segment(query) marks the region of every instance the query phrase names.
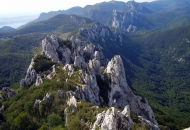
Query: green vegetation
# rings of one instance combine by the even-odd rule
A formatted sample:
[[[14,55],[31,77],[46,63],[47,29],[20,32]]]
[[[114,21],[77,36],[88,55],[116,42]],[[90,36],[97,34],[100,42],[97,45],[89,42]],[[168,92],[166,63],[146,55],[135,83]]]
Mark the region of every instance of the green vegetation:
[[[42,129],[48,128],[52,128],[55,126],[62,125],[60,126],[64,127],[63,123],[64,121],[64,110],[66,107],[66,100],[64,99],[59,98],[58,93],[57,95],[57,90],[63,90],[63,91],[68,89],[70,90],[70,88],[68,88],[68,84],[72,84],[70,83],[65,83],[66,77],[63,77],[58,74],[62,72],[59,72],[54,79],[50,80],[44,79],[44,83],[37,87],[35,85],[25,89],[19,90],[19,93],[11,99],[7,99],[8,98],[4,97],[6,100],[3,103],[5,107],[6,111],[4,115],[5,121],[1,127],[1,129],[35,129],[39,128]],[[51,95],[50,99],[46,99],[41,102],[39,107],[34,105],[35,100],[38,99],[42,100],[46,93],[51,93]],[[58,82],[57,79],[61,76],[62,79],[61,82]],[[30,123],[32,127],[28,128],[31,127],[27,124]],[[73,86],[74,88],[74,83]]]
[[[67,47],[71,50],[72,48],[72,43],[68,40],[63,40],[59,39],[59,41],[58,41],[61,47],[63,47],[63,45]]]
[[[153,109],[161,129],[168,129],[177,130],[189,127],[190,117],[190,81],[189,64],[190,54],[189,56],[190,48],[189,43],[186,39],[190,39],[190,26],[182,27],[177,27],[188,25],[190,17],[188,13],[180,15],[177,13],[169,11],[165,12],[164,11],[145,15],[155,26],[154,30],[170,29],[171,30],[153,32],[149,31],[140,31],[136,33],[123,35],[123,44],[121,47],[118,38],[114,45],[110,37],[105,38],[106,43],[101,44],[103,39],[98,39],[93,43],[99,43],[103,48],[103,52],[109,60],[114,55],[121,55],[126,69],[126,77],[129,85],[136,94],[141,96],[147,98]],[[58,72],[55,77],[52,81],[45,79],[45,83],[40,85],[39,87],[33,86],[27,89],[19,90],[18,85],[19,82],[25,75],[26,70],[32,58],[35,54],[40,52],[41,48],[40,41],[49,33],[70,33],[66,35],[66,37],[77,33],[80,27],[87,27],[95,23],[88,19],[76,16],[73,16],[80,21],[83,19],[87,22],[83,24],[71,22],[71,16],[59,15],[49,20],[35,23],[14,32],[0,33],[0,88],[10,86],[20,92],[11,99],[5,98],[5,93],[1,92],[6,101],[0,101],[0,106],[3,104],[6,110],[4,114],[0,112],[0,118],[3,122],[0,129],[42,129],[66,129],[64,117],[64,110],[66,107],[65,99],[60,99],[57,94],[57,90],[61,89],[65,91],[74,90],[76,86],[81,86],[77,79],[77,70],[68,82],[63,82],[68,78],[66,72],[58,68],[55,69]],[[73,120],[67,125],[75,130],[75,128],[86,128],[86,125],[79,119],[94,121],[95,109],[92,104],[81,101],[83,102],[79,105],[81,109],[77,109],[75,113],[68,113],[68,120]],[[37,72],[44,72],[40,75],[44,75],[51,67],[54,63],[41,55],[38,55],[34,60],[35,62],[34,67]],[[106,96],[109,89],[104,81],[102,81],[100,77],[97,77],[98,85],[104,89],[100,93],[106,102],[108,100]],[[52,101],[43,100],[40,107],[34,106],[35,99],[39,99],[42,100],[46,93],[52,93]],[[147,126],[143,124],[134,123],[131,129],[140,129]],[[71,48],[70,42],[66,41],[59,41],[64,45]],[[106,21],[110,14],[104,11],[105,15],[102,21]],[[180,57],[184,59],[184,62],[179,62]],[[89,56],[84,58],[88,60]]]
[[[46,71],[51,69],[52,65],[56,64],[49,59],[42,55],[38,55],[36,56],[35,57],[33,61],[34,61],[33,67],[37,73]]]
[[[0,88],[9,86],[19,82],[25,75],[26,70],[28,67],[31,61],[31,59],[37,52],[38,54],[40,49],[41,50],[40,44],[41,40],[46,36],[43,34],[26,34],[24,35],[18,35],[11,39],[5,39],[1,40],[0,45],[0,53],[1,51],[0,58]]]
[[[94,106],[94,104],[81,100],[77,100],[77,107],[72,106],[68,106],[66,102],[71,96],[66,94],[67,91],[76,90],[76,86],[80,86],[82,85],[78,80],[79,69],[75,67],[74,73],[71,77],[68,75],[68,71],[62,69],[64,66],[56,64],[56,74],[54,78],[50,80],[46,79],[42,76],[44,83],[38,86],[32,85],[31,87],[27,87],[21,90],[18,86],[13,88],[19,92],[9,100],[4,91],[0,91],[1,94],[5,100],[0,100],[0,108],[3,104],[5,109],[0,111],[0,119],[2,122],[0,129],[19,130],[23,129],[30,130],[36,129],[43,130],[51,130],[49,129],[58,130],[64,130],[69,129],[76,130],[74,129],[81,130],[89,130],[89,126],[85,122],[94,123],[96,119],[96,115],[108,109],[108,107],[103,105],[99,106]],[[139,121],[137,116],[133,113],[132,118],[136,118],[137,122],[131,126],[135,129],[137,128],[141,128],[141,130],[146,130],[147,126]],[[48,59],[41,55],[37,55],[34,59],[34,62],[39,62],[43,61],[49,63]],[[61,98],[57,92],[59,90],[65,92],[66,97]],[[40,104],[35,104],[36,99],[41,100]],[[105,85],[105,83],[99,79],[99,84]],[[48,94],[51,95],[47,98],[43,97]],[[66,79],[68,79],[66,83]],[[39,71],[43,72],[42,70]],[[43,73],[40,74],[43,75]]]
[[[71,129],[86,129],[89,127],[84,123],[88,121],[93,122],[96,120],[96,115],[106,109],[108,107],[101,107],[99,108],[90,103],[84,101],[80,101],[80,103],[77,103],[77,108],[72,106],[68,107],[66,103],[67,98],[61,98],[57,93],[58,90],[61,90],[65,92],[76,89],[76,85],[79,86],[77,74],[79,73],[77,69],[70,79],[68,75],[67,76],[67,71],[62,70],[63,66],[56,66],[56,76],[51,80],[47,79],[43,79],[44,83],[39,86],[34,85],[29,88],[21,89],[16,88],[19,92],[13,98],[9,99],[5,96],[4,92],[1,92],[5,100],[0,103],[4,105],[6,111],[4,112],[2,111],[0,112],[2,116],[1,119],[3,121],[0,129],[18,130],[23,129],[31,130],[32,129]],[[50,98],[42,100],[46,93],[50,93]],[[36,99],[40,99],[41,101],[40,105],[34,105]],[[67,126],[65,117],[67,114]],[[67,113],[64,112],[67,107]],[[64,81],[69,78],[68,82]],[[85,122],[81,122],[81,118],[83,121]],[[42,56],[38,56],[38,58],[40,57]]]
[[[175,130],[181,129],[189,127],[190,118],[189,109],[190,104],[189,97],[190,99],[189,78],[190,78],[189,71],[189,51],[190,51],[188,39],[190,39],[190,35],[189,30],[190,30],[190,26],[185,27],[177,28],[171,30],[155,32],[156,33],[147,33],[139,35],[131,35],[132,43],[135,43],[140,51],[135,51],[137,57],[132,56],[131,59],[135,59],[139,62],[132,62],[129,58],[125,58],[126,55],[123,54],[124,64],[127,65],[126,70],[127,78],[130,85],[136,94],[146,97],[153,108],[157,119],[162,128],[169,128]],[[185,61],[181,62],[177,61],[182,57]]]
[[[19,30],[20,35],[21,34],[32,33],[43,33],[58,32],[65,33],[70,32],[74,30],[78,29],[86,25],[87,24],[91,24],[89,23],[93,22],[93,21],[87,18],[85,18],[78,16],[74,15],[70,15],[60,14],[62,15],[58,15],[48,20],[38,22],[27,26]]]

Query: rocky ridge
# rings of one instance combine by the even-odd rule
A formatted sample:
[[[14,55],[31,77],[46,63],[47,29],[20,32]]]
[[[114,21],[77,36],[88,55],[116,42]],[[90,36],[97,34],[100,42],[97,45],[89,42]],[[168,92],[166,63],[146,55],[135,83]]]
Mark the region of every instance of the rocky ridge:
[[[149,21],[149,20],[142,16],[142,14],[138,12],[138,11],[133,8],[127,12],[120,12],[116,10],[113,10],[113,16],[112,27],[116,30],[124,30],[128,32],[134,32],[140,29],[141,29],[145,28],[143,29],[149,28],[154,25]]]
[[[103,130],[125,130],[130,129],[130,127],[133,122],[130,116],[130,111],[129,106],[126,106],[122,112],[118,111],[116,108],[112,107],[107,110],[108,111],[103,111],[103,112],[97,115],[97,119],[93,125],[93,126],[92,130],[96,130],[97,128],[101,128]]]
[[[104,51],[107,50],[108,46],[114,46],[112,45],[119,47],[117,48],[121,48],[123,43],[123,34],[119,32],[114,32],[107,26],[98,22],[96,22],[96,23],[92,25],[87,28],[82,28],[78,30],[80,31],[72,36],[71,35],[70,41],[84,45],[88,43],[92,43],[94,44],[101,50],[103,49]]]
[[[116,109],[113,107],[125,108],[124,111],[128,111],[129,108],[138,115],[142,116],[142,119],[147,120],[152,123],[147,123],[146,121],[142,120],[143,121],[153,129],[158,129],[158,124],[154,116],[154,114],[146,99],[140,97],[133,94],[127,83],[123,63],[121,58],[118,54],[108,62],[101,51],[101,47],[90,43],[90,41],[100,37],[91,35],[88,33],[94,31],[90,30],[80,29],[79,34],[89,38],[85,41],[77,40],[77,37],[72,37],[70,44],[67,44],[63,41],[54,35],[48,35],[42,42],[42,55],[48,58],[53,62],[56,62],[61,65],[65,65],[63,69],[68,72],[69,77],[71,77],[74,71],[73,65],[79,68],[79,72],[78,79],[82,86],[76,86],[76,90],[69,100],[67,104],[72,104],[76,107],[76,101],[74,95],[81,99],[88,101],[96,105],[106,104],[110,107],[113,114],[109,115],[108,112],[104,112],[98,116],[93,128],[97,126],[103,127],[101,128],[109,127],[106,129],[117,128],[113,123],[110,127],[107,126],[111,124],[104,122],[98,121],[98,118],[104,119],[106,120],[110,118],[111,120],[114,116],[112,115],[119,115],[118,118],[114,118],[113,121],[120,119],[124,122],[126,117],[129,117],[129,114],[121,114],[120,112],[116,112]],[[28,69],[25,79],[21,80],[20,86],[22,88],[36,82],[40,81],[40,83],[43,83],[43,79],[39,78],[38,74],[37,74],[32,65],[34,64],[32,59],[31,64]],[[95,30],[99,30],[100,34],[105,37],[110,34],[105,30],[97,27],[100,24],[96,24],[88,29],[90,29],[96,26]],[[121,128],[128,128],[132,122],[132,120],[128,118],[128,124],[122,123]],[[64,92],[59,91],[60,96],[64,97]],[[41,100],[37,99],[35,104],[39,104]],[[55,69],[52,70],[55,72],[50,72],[56,74]],[[93,33],[97,35],[96,31]],[[83,32],[86,32],[85,36]],[[115,37],[112,37],[114,41]],[[127,104],[129,106],[126,108]],[[112,34],[111,35],[116,36]]]

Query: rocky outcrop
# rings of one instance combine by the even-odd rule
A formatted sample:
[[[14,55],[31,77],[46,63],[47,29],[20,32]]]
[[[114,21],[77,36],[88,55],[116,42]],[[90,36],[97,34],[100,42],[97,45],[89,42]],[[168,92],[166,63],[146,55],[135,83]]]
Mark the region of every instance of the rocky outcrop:
[[[97,76],[93,73],[89,74],[86,74],[85,78],[84,81],[85,79],[85,84],[81,86],[83,87],[79,88],[83,90],[81,91],[85,94],[83,94],[85,98],[86,100],[91,102],[97,105],[100,105],[101,103],[99,95],[99,88],[97,84],[96,77]],[[82,95],[82,94],[78,94],[81,95]]]
[[[62,41],[54,35],[49,35],[47,36],[46,36],[44,40],[42,42],[42,54],[46,56],[46,57],[51,59],[53,62],[57,62],[61,64],[66,64],[70,63],[70,59],[71,53],[70,49],[62,43]]]
[[[36,82],[37,74],[33,67],[34,61],[33,63],[33,58],[30,64],[28,69],[27,70],[25,78],[20,81],[20,88],[22,88],[26,86],[30,86],[34,83]]]
[[[133,122],[131,118],[130,117],[130,110],[128,106],[126,106],[122,112],[118,111],[116,108],[112,107],[107,110],[108,111],[103,111],[103,112],[97,115],[95,123],[94,122],[92,130],[100,129],[103,130],[126,130],[130,129],[130,127]]]
[[[68,71],[69,78],[70,77],[73,75],[74,71],[74,69],[72,65],[70,64],[66,64],[63,68],[63,70]]]
[[[0,99],[4,100],[3,96],[0,94]]]
[[[7,87],[3,87],[2,90],[3,92],[4,90],[7,94],[8,98],[12,98],[16,93],[15,91]],[[2,99],[2,98],[1,97],[1,99]]]
[[[55,77],[56,75],[55,65],[52,66],[52,71],[50,71],[50,72],[46,77],[46,78],[51,79]]]
[[[156,125],[148,120],[145,119],[140,116],[138,116],[141,122],[143,122],[148,126],[150,130],[159,130],[158,125]]]
[[[41,101],[42,100],[37,99],[36,98],[34,105],[34,106],[38,106],[39,108]]]
[[[35,85],[38,86],[43,83],[43,81],[41,77],[42,76],[37,75],[36,81]]]
[[[77,107],[77,101],[75,97],[73,95],[67,102],[68,107],[69,106],[73,105],[73,106]]]
[[[128,32],[134,32],[138,30],[138,29],[142,29],[143,28],[147,29],[153,26],[153,24],[147,19],[140,14],[135,8],[130,8],[132,9],[126,12],[120,12],[116,10],[113,10],[113,16],[112,27],[116,30],[124,30]]]
[[[129,105],[131,110],[137,114],[137,115],[141,115],[144,118],[152,122],[156,125],[158,125],[153,112],[146,99],[135,95],[133,93],[129,87],[126,80],[124,67],[123,64],[121,57],[118,55],[117,55],[109,62],[106,69],[105,68],[105,73],[107,76],[107,77],[111,79],[110,86],[110,91],[108,92],[109,102],[109,106],[115,106],[123,108],[127,105]]]
[[[137,27],[130,24],[126,30],[128,32],[133,32],[137,31]]]
[[[39,107],[41,102],[47,100],[50,102],[52,102],[54,98],[53,97],[51,94],[52,93],[46,93],[46,94],[43,98],[42,100],[38,99],[35,100],[34,105],[34,106],[38,106]]]
[[[138,115],[142,117],[142,121],[149,125],[152,125],[152,128],[158,125],[153,112],[146,99],[138,96],[134,95],[127,83],[125,75],[125,71],[123,63],[121,58],[119,55],[115,55],[108,63],[101,50],[102,48],[98,44],[94,45],[89,42],[101,38],[110,38],[110,35],[113,41],[117,39],[116,35],[108,29],[102,25],[97,23],[86,29],[81,29],[79,33],[71,38],[72,41],[66,44],[65,42],[58,38],[54,35],[48,36],[42,41],[42,54],[48,58],[52,61],[64,66],[62,70],[68,73],[68,78],[65,82],[69,81],[69,77],[70,78],[76,77],[79,81],[81,85],[76,87],[76,92],[64,92],[60,90],[57,92],[60,98],[67,100],[67,104],[76,106],[77,100],[76,102],[75,94],[79,98],[90,102],[96,105],[100,105],[103,104],[113,108],[109,110],[102,113],[98,116],[99,120],[95,123],[94,128],[100,127],[103,129],[129,129],[131,122],[129,114],[129,108]],[[31,64],[27,72],[29,73],[32,81],[36,81],[37,78],[38,83],[40,83],[40,79],[35,72],[36,77],[31,75],[34,70]],[[49,79],[52,79],[56,74],[55,69],[55,65],[53,65],[53,69]],[[114,107],[125,108],[122,113],[117,111]],[[46,94],[43,100],[49,100],[50,94]],[[36,100],[35,104],[39,106],[41,100]],[[78,77],[76,75],[72,76],[76,70],[77,71]],[[80,40],[82,36],[84,39]],[[26,81],[26,77],[24,83],[24,85]],[[111,125],[109,121],[112,121]],[[126,118],[128,123],[123,123],[127,121]],[[20,82],[23,84],[23,81]],[[77,69],[75,70],[75,66]]]
[[[92,43],[96,44],[97,47],[101,49],[101,48],[107,46],[104,44],[111,44],[109,45],[113,44],[111,45],[118,43],[116,44],[120,43],[121,45],[122,41],[120,37],[122,36],[121,35],[120,33],[116,33],[112,31],[109,27],[103,24],[101,24],[97,22],[98,23],[96,23],[92,25],[87,28],[81,28],[77,34],[72,36],[70,39],[72,42],[78,43],[82,43],[85,44],[89,43],[93,42]]]

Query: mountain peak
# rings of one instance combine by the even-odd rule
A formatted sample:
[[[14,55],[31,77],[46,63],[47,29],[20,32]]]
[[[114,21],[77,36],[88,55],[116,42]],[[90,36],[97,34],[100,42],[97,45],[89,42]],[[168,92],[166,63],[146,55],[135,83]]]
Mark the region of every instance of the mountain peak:
[[[9,26],[5,26],[1,28],[0,27],[0,32],[11,32],[16,31],[16,29]]]
[[[116,55],[108,62],[99,48],[95,45],[87,42],[81,41],[77,43],[69,41],[64,41],[54,35],[48,35],[42,42],[42,56],[41,58],[34,57],[34,59],[29,67],[27,71],[26,77],[21,82],[21,88],[26,87],[22,85],[32,86],[35,82],[40,81],[38,85],[44,83],[46,78],[50,79],[50,80],[54,79],[58,72],[56,68],[61,65],[65,66],[62,70],[69,74],[65,82],[69,82],[77,72],[78,82],[76,78],[78,86],[72,86],[76,88],[72,93],[80,99],[91,102],[96,105],[104,104],[110,107],[114,107],[125,108],[122,113],[117,113],[115,108],[111,108],[112,112],[114,112],[110,116],[114,114],[121,116],[122,115],[124,122],[124,116],[127,116],[129,119],[129,125],[122,127],[130,127],[132,120],[127,113],[129,108],[134,112],[141,115],[144,122],[148,125],[148,120],[152,123],[151,126],[158,130],[157,124],[158,125],[153,112],[146,99],[144,99],[138,96],[134,95],[127,83],[125,73],[123,62],[120,55]],[[48,70],[48,75],[42,75],[47,69],[44,70],[44,66],[37,63],[41,61],[36,60],[44,59],[44,56],[54,64],[59,63],[48,68],[54,68],[49,72]],[[76,108],[76,101],[75,97],[71,97],[68,102],[70,104],[74,103]],[[110,115],[104,114],[101,118],[107,119]],[[38,66],[35,65],[41,65],[41,70],[37,70]],[[99,28],[100,24],[97,23],[97,30],[101,30]],[[37,79],[37,74],[41,75],[40,79],[41,80]],[[109,124],[101,123],[102,127]],[[100,124],[95,123],[94,127],[95,126]],[[112,126],[113,129],[117,126]],[[129,106],[126,108],[127,104]],[[96,37],[100,37],[100,35]],[[97,119],[101,117],[97,117]]]

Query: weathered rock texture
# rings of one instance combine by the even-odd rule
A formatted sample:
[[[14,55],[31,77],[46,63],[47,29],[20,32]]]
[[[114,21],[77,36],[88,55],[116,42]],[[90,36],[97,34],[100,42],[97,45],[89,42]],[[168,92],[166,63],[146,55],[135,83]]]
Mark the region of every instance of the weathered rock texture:
[[[36,82],[37,74],[35,70],[33,68],[33,63],[34,65],[33,58],[30,64],[28,69],[27,70],[25,78],[20,81],[20,87],[22,88],[26,86],[30,86],[34,83]]]
[[[149,26],[153,26],[153,24],[140,14],[137,10],[133,9],[132,9],[127,12],[120,12],[116,10],[113,10],[113,16],[112,27],[116,30],[124,30],[128,32],[134,32],[138,30],[139,29],[145,28],[149,28]],[[144,24],[147,23],[149,24]]]
[[[108,111],[103,111],[102,113],[98,114],[96,118],[97,118],[93,126],[92,130],[95,130],[100,128],[102,130],[129,130],[131,125],[133,122],[131,118],[130,117],[130,110],[128,106],[126,106],[124,110],[121,112],[119,112],[116,108],[112,107],[107,110]]]
[[[6,92],[8,97],[9,98],[13,97],[16,93],[15,91],[7,87],[3,87],[2,90]],[[0,98],[3,99],[4,99],[2,96],[2,94]]]
[[[48,58],[50,58],[53,62],[57,62],[62,64],[66,64],[70,63],[70,59],[71,53],[70,49],[62,43],[61,45],[61,42],[63,41],[58,41],[61,39],[59,39],[54,35],[49,36],[49,34],[42,42],[42,54],[43,54]]]
[[[94,126],[94,130],[98,126],[105,130],[118,129],[128,129],[132,122],[128,112],[129,108],[138,115],[142,116],[142,121],[149,125],[150,124],[157,126],[158,124],[156,120],[153,112],[146,99],[138,96],[134,95],[127,83],[125,75],[125,71],[121,57],[117,55],[109,61],[105,58],[101,50],[101,45],[95,45],[90,43],[94,40],[111,37],[113,41],[118,39],[117,35],[116,35],[103,25],[97,23],[86,29],[81,29],[79,33],[71,38],[71,42],[66,44],[60,39],[54,35],[48,35],[42,42],[42,54],[51,60],[60,64],[64,65],[63,70],[68,72],[70,78],[75,70],[74,66],[78,67],[79,73],[77,78],[82,85],[80,86],[76,86],[76,91],[74,92],[65,93],[59,89],[58,93],[59,97],[68,99],[67,104],[76,106],[76,100],[74,96],[76,94],[79,98],[90,102],[97,105],[105,104],[112,108],[100,114]],[[38,77],[35,71],[32,66],[33,61],[28,69],[26,77],[21,82],[21,88],[25,85],[31,85],[37,81],[37,84],[42,83],[40,77]],[[118,112],[114,107],[126,108],[122,113]],[[36,100],[34,104],[38,105],[40,104],[40,100]],[[56,73],[55,70],[55,66],[54,64],[52,73]],[[81,40],[83,35],[86,40]],[[46,98],[48,99],[48,94],[46,94]],[[120,125],[115,125],[120,122]],[[146,122],[148,121],[151,123]]]
[[[110,86],[111,90],[108,94],[109,100],[109,106],[113,106],[114,105],[118,107],[124,108],[127,105],[129,105],[131,109],[132,110],[139,115],[151,121],[152,122],[157,125],[157,121],[156,120],[153,112],[146,99],[144,99],[141,97],[134,95],[133,93],[129,87],[126,80],[124,67],[123,64],[121,57],[118,55],[117,55],[109,62],[106,69],[105,68],[105,73],[107,76],[107,77],[111,79]]]

